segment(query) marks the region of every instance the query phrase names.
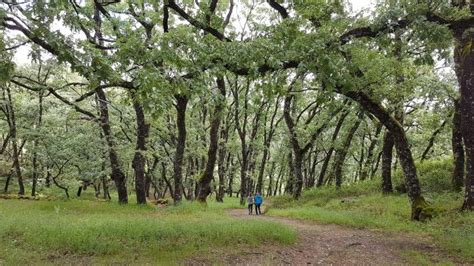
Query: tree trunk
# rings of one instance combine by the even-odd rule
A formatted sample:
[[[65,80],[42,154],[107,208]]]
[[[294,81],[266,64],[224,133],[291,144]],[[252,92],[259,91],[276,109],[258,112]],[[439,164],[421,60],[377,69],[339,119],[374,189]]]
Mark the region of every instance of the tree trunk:
[[[340,91],[345,95],[359,103],[366,110],[371,113],[393,134],[395,145],[404,174],[409,198],[411,203],[412,211],[411,219],[416,220],[423,219],[423,211],[425,210],[427,203],[422,195],[415,165],[408,141],[406,137],[405,132],[401,124],[393,117],[379,104],[374,101],[367,95],[359,91]]]
[[[393,154],[392,149],[393,151],[394,141],[393,136],[391,132],[387,131],[384,136],[383,142],[382,153],[382,192],[385,193],[389,193],[393,192],[393,187],[391,177],[392,162]]]
[[[108,103],[106,95],[102,89],[97,89],[96,93],[99,104],[100,120],[100,125],[102,129],[108,148],[109,157],[111,168],[111,178],[115,183],[118,195],[118,199],[120,204],[128,204],[128,195],[126,185],[126,178],[121,168],[119,158],[116,150],[115,149],[115,143],[113,139],[110,125],[108,107]]]
[[[295,182],[294,183],[293,197],[298,200],[301,196],[303,185],[303,176],[302,167],[303,165],[304,153],[300,151],[296,152],[297,151],[294,152],[293,169]]]
[[[269,182],[266,196],[269,197],[273,195],[273,184],[274,176],[273,178],[275,166],[275,161],[272,161],[269,174]]]
[[[45,184],[47,188],[50,188],[51,184],[51,174],[50,167],[48,166],[46,166],[46,177]]]
[[[420,161],[422,162],[428,158],[428,154],[433,146],[437,135],[441,133],[442,129],[443,129],[447,122],[447,120],[444,120],[440,126],[434,131],[429,139],[428,144],[423,153],[422,154]]]
[[[293,152],[291,151],[289,152],[288,153],[288,176],[287,181],[285,187],[285,193],[292,193],[294,190],[295,177],[294,176],[294,167]],[[283,182],[280,182],[280,187],[282,183]]]
[[[218,169],[219,185],[218,190],[216,194],[216,202],[222,202],[225,194],[225,176],[228,171],[230,163],[231,158],[231,154],[227,152],[226,145],[228,138],[228,122],[225,127],[221,129],[221,141],[219,145],[218,158]]]
[[[33,156],[32,163],[33,167],[32,180],[32,189],[31,194],[33,197],[36,196],[36,192],[38,176],[38,158],[37,154],[38,142],[38,136],[35,136],[35,138],[33,142]],[[42,122],[43,108],[43,93],[41,90],[38,95],[38,105],[39,109],[38,118],[38,122],[36,126],[36,132],[40,132]]]
[[[218,155],[218,177],[219,181],[218,188],[216,195],[216,201],[219,202],[223,202],[223,200],[225,192],[225,173],[226,175],[225,158],[226,152],[224,147],[225,143],[222,142],[220,145],[221,147],[219,148]]]
[[[235,169],[236,169],[233,162],[234,162],[233,156],[232,158],[231,156],[232,160],[230,165],[232,166],[232,167],[229,172],[228,189],[228,193],[229,197],[232,197],[233,189],[233,185]],[[230,154],[229,155],[230,157]]]
[[[456,40],[454,53],[455,69],[456,74],[460,87],[460,102],[461,124],[461,131],[464,142],[467,160],[467,173],[465,183],[465,195],[462,210],[474,210],[474,171],[473,167],[474,157],[474,75],[474,44],[474,31],[470,28],[458,29],[454,30],[455,41]]]
[[[270,121],[269,130],[266,129],[268,110],[265,117],[264,128],[264,148],[261,162],[258,176],[257,181],[257,186],[256,188],[257,192],[262,193],[263,183],[263,178],[265,171],[266,164],[269,156],[270,147],[273,136],[275,132],[275,128],[281,120],[275,121],[275,120],[279,106],[280,99],[279,96],[276,100],[274,109]]]
[[[366,179],[369,174],[369,170],[372,168],[373,162],[374,152],[375,148],[377,145],[382,128],[382,124],[381,123],[377,123],[374,138],[372,139],[367,152],[367,156],[363,167],[360,176],[360,180],[362,181]]]
[[[308,161],[309,173],[309,179],[307,183],[307,188],[312,188],[315,186],[316,182],[315,176],[316,168],[317,164],[319,164],[318,158],[319,152],[317,151],[314,152],[314,157],[312,161]]]
[[[134,157],[132,162],[132,166],[135,172],[135,186],[137,201],[138,204],[146,204],[146,190],[145,167],[146,140],[148,136],[149,132],[149,126],[146,122],[144,113],[143,108],[138,97],[137,92],[132,90],[130,92],[136,117],[136,145]]]
[[[465,158],[463,142],[461,128],[461,115],[460,111],[459,100],[454,100],[454,112],[452,124],[452,142],[454,169],[453,168],[452,180],[453,188],[457,191],[461,191],[464,181],[465,162]]]
[[[332,174],[335,178],[336,182],[336,187],[339,188],[341,187],[343,177],[341,176],[343,175],[342,170],[350,145],[355,134],[361,123],[363,114],[361,113],[360,113],[356,121],[353,125],[349,130],[345,138],[341,147],[337,149],[335,156],[334,164],[332,172]]]
[[[350,112],[346,111],[341,114],[341,116],[338,121],[334,130],[331,141],[331,146],[329,149],[322,166],[320,172],[316,186],[321,187],[324,183],[324,179],[332,154],[334,151],[334,143],[338,136],[341,128],[345,119],[349,113]]]
[[[177,122],[178,136],[175,156],[174,163],[174,173],[173,177],[174,181],[174,188],[173,199],[175,204],[179,204],[181,201],[183,192],[182,190],[183,186],[182,181],[182,169],[184,161],[184,156],[186,141],[186,125],[185,121],[186,117],[186,111],[188,100],[187,96],[181,95],[175,95],[176,101],[177,119],[176,124]]]
[[[211,192],[211,188],[210,184],[213,179],[213,175],[217,156],[219,137],[219,130],[221,122],[222,114],[225,104],[225,99],[226,93],[225,82],[222,77],[218,77],[216,81],[219,92],[216,102],[214,113],[211,121],[210,130],[210,139],[209,143],[208,156],[206,166],[202,176],[199,181],[199,193],[197,197],[198,201],[205,202],[207,197]]]
[[[7,176],[7,177],[4,188],[4,193],[8,193],[9,186],[11,178],[13,174],[13,171],[10,171],[8,175]],[[12,167],[13,169],[13,166]]]
[[[259,170],[256,187],[256,192],[261,193],[262,193],[263,183],[263,178],[265,171],[265,166],[267,161],[269,149],[269,144],[267,148],[266,142],[265,144],[263,152],[262,159]]]
[[[13,158],[14,162],[13,162],[16,175],[18,180],[19,190],[18,195],[24,195],[25,193],[22,174],[21,171],[19,157],[21,152],[18,148],[16,121],[11,94],[10,88],[6,85],[6,89],[8,100],[8,108],[10,132],[13,152]]]
[[[242,156],[242,162],[240,172],[240,179],[241,183],[240,190],[240,203],[242,206],[245,202],[245,199],[247,195],[248,183],[247,173],[248,163],[248,158],[247,151],[245,143],[243,143],[242,146],[242,152],[241,150]]]

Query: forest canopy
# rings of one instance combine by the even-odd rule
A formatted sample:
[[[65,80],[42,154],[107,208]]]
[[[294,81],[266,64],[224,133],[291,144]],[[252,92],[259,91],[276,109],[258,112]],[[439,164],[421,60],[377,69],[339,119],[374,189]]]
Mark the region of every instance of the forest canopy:
[[[427,189],[417,169],[422,162],[447,160],[451,171],[436,189],[458,191],[464,194],[462,210],[474,209],[474,36],[474,4],[470,0],[378,1],[372,9],[353,12],[350,1],[239,1],[235,0],[185,1],[134,1],[106,0],[16,1],[0,2],[0,86],[2,91],[1,118],[1,169],[5,192],[14,189],[21,195],[30,194],[34,197],[46,193],[51,186],[59,188],[69,198],[92,186],[97,196],[108,199],[116,192],[120,203],[126,204],[132,191],[138,204],[145,204],[148,199],[171,197],[175,205],[187,199],[205,202],[213,193],[218,202],[237,195],[243,205],[249,192],[259,192],[266,196],[288,194],[298,201],[304,191],[329,186],[342,187],[375,180],[382,193],[406,193],[410,203],[412,220],[422,220],[430,216],[430,203],[423,197]],[[18,62],[18,51],[28,51],[28,62]]]

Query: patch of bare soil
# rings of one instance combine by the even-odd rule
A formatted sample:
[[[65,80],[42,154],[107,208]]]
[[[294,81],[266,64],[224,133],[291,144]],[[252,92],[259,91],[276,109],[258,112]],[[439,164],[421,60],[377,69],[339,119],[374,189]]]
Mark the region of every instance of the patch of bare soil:
[[[402,254],[411,251],[419,251],[429,255],[430,260],[434,263],[448,260],[456,263],[456,259],[448,257],[428,240],[398,233],[377,232],[365,229],[348,228],[336,225],[320,224],[293,219],[261,215],[262,216],[249,215],[245,209],[233,209],[228,211],[229,215],[238,219],[246,220],[251,219],[259,219],[283,223],[295,229],[298,235],[297,242],[293,245],[286,246],[272,245],[264,245],[256,249],[245,249],[229,254],[219,254],[219,261],[225,264],[236,265],[311,265],[319,264],[331,265],[397,265],[418,264],[410,260]],[[189,264],[208,264],[203,261],[196,261],[190,260]]]

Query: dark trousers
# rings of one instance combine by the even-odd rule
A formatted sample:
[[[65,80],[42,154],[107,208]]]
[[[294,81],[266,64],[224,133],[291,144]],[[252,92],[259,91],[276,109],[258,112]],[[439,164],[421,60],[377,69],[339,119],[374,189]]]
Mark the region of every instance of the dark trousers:
[[[260,208],[261,204],[255,204],[255,211],[257,215],[261,215],[261,211]]]
[[[253,210],[253,204],[248,204],[249,215],[252,214]]]

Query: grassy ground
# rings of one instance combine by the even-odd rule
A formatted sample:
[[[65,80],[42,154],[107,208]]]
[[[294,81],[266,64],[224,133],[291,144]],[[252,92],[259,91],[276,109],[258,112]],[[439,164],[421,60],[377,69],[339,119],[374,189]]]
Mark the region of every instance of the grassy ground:
[[[465,260],[474,262],[474,213],[460,213],[459,209],[462,203],[462,193],[443,191],[426,191],[425,195],[431,203],[435,213],[434,218],[424,223],[410,221],[410,209],[407,194],[382,195],[379,191],[379,181],[369,181],[356,185],[344,186],[339,190],[332,188],[325,188],[306,191],[300,201],[295,201],[286,196],[279,197],[272,199],[272,206],[267,213],[271,215],[281,216],[361,228],[369,228],[387,231],[404,232],[415,234],[419,237],[431,237],[436,244],[450,253]],[[411,257],[420,255],[409,253]]]
[[[245,221],[228,218],[224,209],[238,207],[238,202],[228,198],[224,204],[210,202],[207,208],[199,204],[185,203],[177,207],[158,208],[154,206],[139,206],[132,204],[121,206],[116,203],[74,199],[67,201],[0,200],[0,264],[40,264],[53,263],[57,264],[72,263],[138,263],[167,264],[195,256],[213,258],[215,250],[222,252],[235,252],[241,247],[256,246],[268,243],[290,244],[295,241],[296,236],[293,230],[281,224],[257,220]]]

